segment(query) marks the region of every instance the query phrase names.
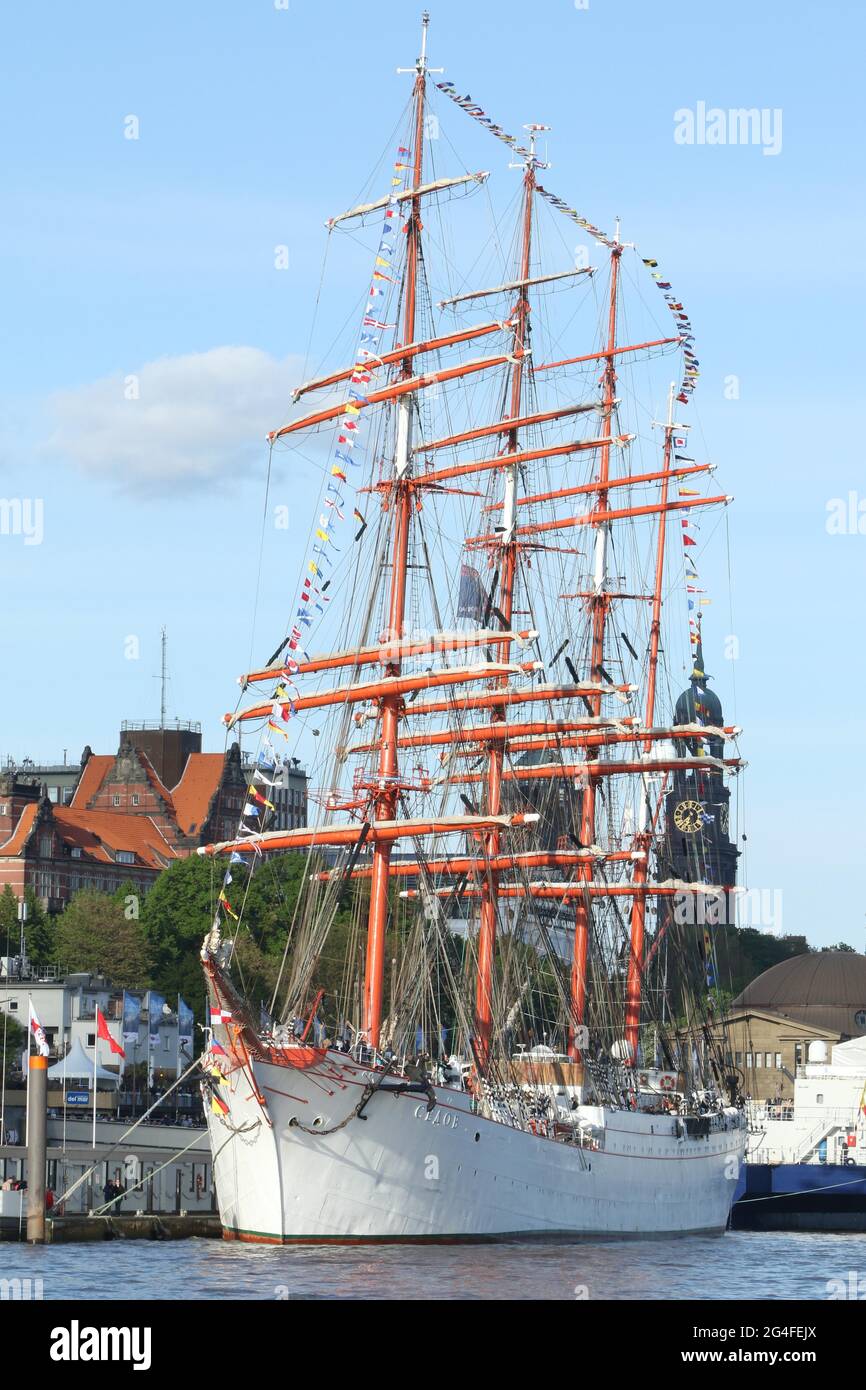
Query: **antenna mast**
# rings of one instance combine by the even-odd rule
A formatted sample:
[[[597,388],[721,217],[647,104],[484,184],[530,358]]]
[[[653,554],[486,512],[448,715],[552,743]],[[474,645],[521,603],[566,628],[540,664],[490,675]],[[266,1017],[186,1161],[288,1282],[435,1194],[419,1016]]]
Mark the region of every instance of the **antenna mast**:
[[[167,673],[166,660],[166,645],[167,641],[165,625],[161,630],[161,695],[160,728],[165,728],[166,714],[166,691]]]

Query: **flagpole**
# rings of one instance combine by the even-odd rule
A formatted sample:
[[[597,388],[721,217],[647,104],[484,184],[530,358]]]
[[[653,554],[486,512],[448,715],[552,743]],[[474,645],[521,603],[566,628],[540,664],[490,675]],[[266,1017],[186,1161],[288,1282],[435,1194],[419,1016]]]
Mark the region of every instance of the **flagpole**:
[[[33,1035],[33,1030],[31,1021],[32,1013],[32,994],[28,993],[28,1029],[27,1033],[28,1041],[27,1053],[28,1063],[25,1108],[25,1148],[27,1147],[29,1136],[30,1089],[30,1072],[29,1063],[31,1044],[31,1039]]]
[[[7,1012],[3,1010],[3,1043],[2,1078],[0,1078],[0,1137],[5,1144],[6,1141],[5,1118],[5,1096],[6,1084],[5,1077],[7,1061]]]
[[[94,1039],[93,1060],[93,1110],[92,1133],[92,1145],[94,1152],[94,1160],[95,1162],[96,1139],[96,1113],[97,1091],[97,1064],[96,1060],[97,1056],[98,1040],[98,1020]]]
[[[5,1101],[7,1054],[7,1031],[8,1015],[6,1009],[3,1009],[3,1045],[2,1078],[0,1082],[0,1138],[4,1144],[6,1140],[5,1117]],[[11,927],[7,924],[6,953],[7,962],[10,957],[9,943]],[[28,1060],[29,1056],[29,1017],[28,1019]],[[8,1002],[8,993],[4,1002]]]

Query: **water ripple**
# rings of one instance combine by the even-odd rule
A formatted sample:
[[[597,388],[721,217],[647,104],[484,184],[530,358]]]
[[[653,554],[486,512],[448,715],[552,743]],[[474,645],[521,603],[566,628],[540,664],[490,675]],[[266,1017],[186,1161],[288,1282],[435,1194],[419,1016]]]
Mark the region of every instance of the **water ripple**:
[[[624,1243],[520,1244],[438,1247],[290,1247],[246,1246],[199,1239],[176,1242],[120,1241],[48,1247],[4,1246],[4,1277],[42,1278],[45,1299],[117,1300],[306,1299],[418,1300],[591,1299],[826,1300],[828,1280],[859,1274],[866,1287],[866,1236],[857,1234],[737,1233],[717,1238],[692,1237]]]

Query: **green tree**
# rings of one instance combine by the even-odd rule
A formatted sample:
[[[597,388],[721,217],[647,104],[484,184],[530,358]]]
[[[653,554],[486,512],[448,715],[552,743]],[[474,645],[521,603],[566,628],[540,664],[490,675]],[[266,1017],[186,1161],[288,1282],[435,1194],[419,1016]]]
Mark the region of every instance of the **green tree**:
[[[298,897],[305,879],[317,868],[317,861],[306,854],[286,853],[267,857],[251,875],[244,865],[194,855],[176,862],[159,876],[144,900],[141,919],[152,960],[155,985],[170,998],[179,992],[201,1017],[204,1006],[204,983],[199,957],[202,939],[211,926],[227,866],[232,878],[225,891],[232,910],[240,915],[234,973],[248,999],[270,1001]],[[337,978],[336,968],[327,970],[326,988]],[[229,917],[223,934],[234,935],[234,926]],[[338,913],[337,932],[347,914]]]
[[[6,884],[0,894],[0,954],[14,954],[17,946],[19,928],[18,911],[18,900],[10,885]]]
[[[128,988],[142,988],[150,983],[151,965],[147,934],[140,920],[127,917],[121,902],[115,897],[88,888],[75,895],[58,919],[55,935],[55,953],[58,963],[67,971],[100,973],[105,975],[117,986]]]
[[[775,964],[798,955],[809,953],[810,948],[804,936],[788,936],[778,937],[754,928],[738,928],[732,925],[713,929],[719,969],[719,987],[729,991],[734,998],[754,979]]]
[[[285,945],[286,935],[304,882],[320,865],[314,857],[297,853],[285,853],[265,858],[248,880],[244,867],[232,866],[232,872],[245,896],[244,919],[248,924],[253,937],[264,951],[281,955]]]
[[[25,890],[24,900],[26,907],[25,938],[27,958],[39,973],[53,960],[54,928],[52,920],[43,909],[39,899],[31,886]],[[0,894],[0,954],[17,954],[21,923],[19,919],[19,901],[8,883]]]
[[[4,1012],[0,1021],[0,1053],[3,1072],[8,1082],[11,1071],[19,1071],[21,1057],[27,1046],[27,1032],[17,1021]]]
[[[193,855],[174,863],[162,873],[147,893],[142,906],[141,923],[152,964],[154,985],[170,999],[179,992],[201,1018],[204,1006],[204,982],[199,960],[201,942],[211,923],[224,865],[213,860]]]
[[[43,909],[40,901],[32,887],[27,887],[24,898],[26,909],[25,937],[27,958],[38,973],[44,970],[54,959],[54,946],[55,928],[53,920]]]

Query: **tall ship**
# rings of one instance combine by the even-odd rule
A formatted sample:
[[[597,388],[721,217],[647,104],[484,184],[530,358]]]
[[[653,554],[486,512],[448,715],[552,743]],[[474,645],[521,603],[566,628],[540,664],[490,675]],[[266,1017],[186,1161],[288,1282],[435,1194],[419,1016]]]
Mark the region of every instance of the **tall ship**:
[[[220,1216],[226,1238],[265,1242],[407,1242],[674,1235],[725,1230],[747,1135],[716,1016],[714,929],[734,890],[737,854],[728,780],[741,766],[703,659],[700,557],[730,498],[712,486],[713,466],[694,457],[683,417],[700,370],[689,315],[658,263],[548,188],[547,127],[531,123],[516,136],[427,62],[427,18],[397,136],[356,205],[327,222],[331,260],[343,253],[341,283],[357,271],[355,310],[268,440],[275,460],[319,489],[286,628],[267,662],[244,675],[227,736],[255,735],[255,765],[234,837],[199,850],[215,861],[215,915],[201,951],[211,1013],[204,1084]],[[291,851],[303,857],[302,889],[286,913],[284,954],[274,989],[264,1001],[244,981],[245,902],[251,878]],[[274,789],[297,748],[311,748],[314,813],[304,828],[276,829]],[[453,143],[461,133],[497,153],[498,174],[461,164]]]

